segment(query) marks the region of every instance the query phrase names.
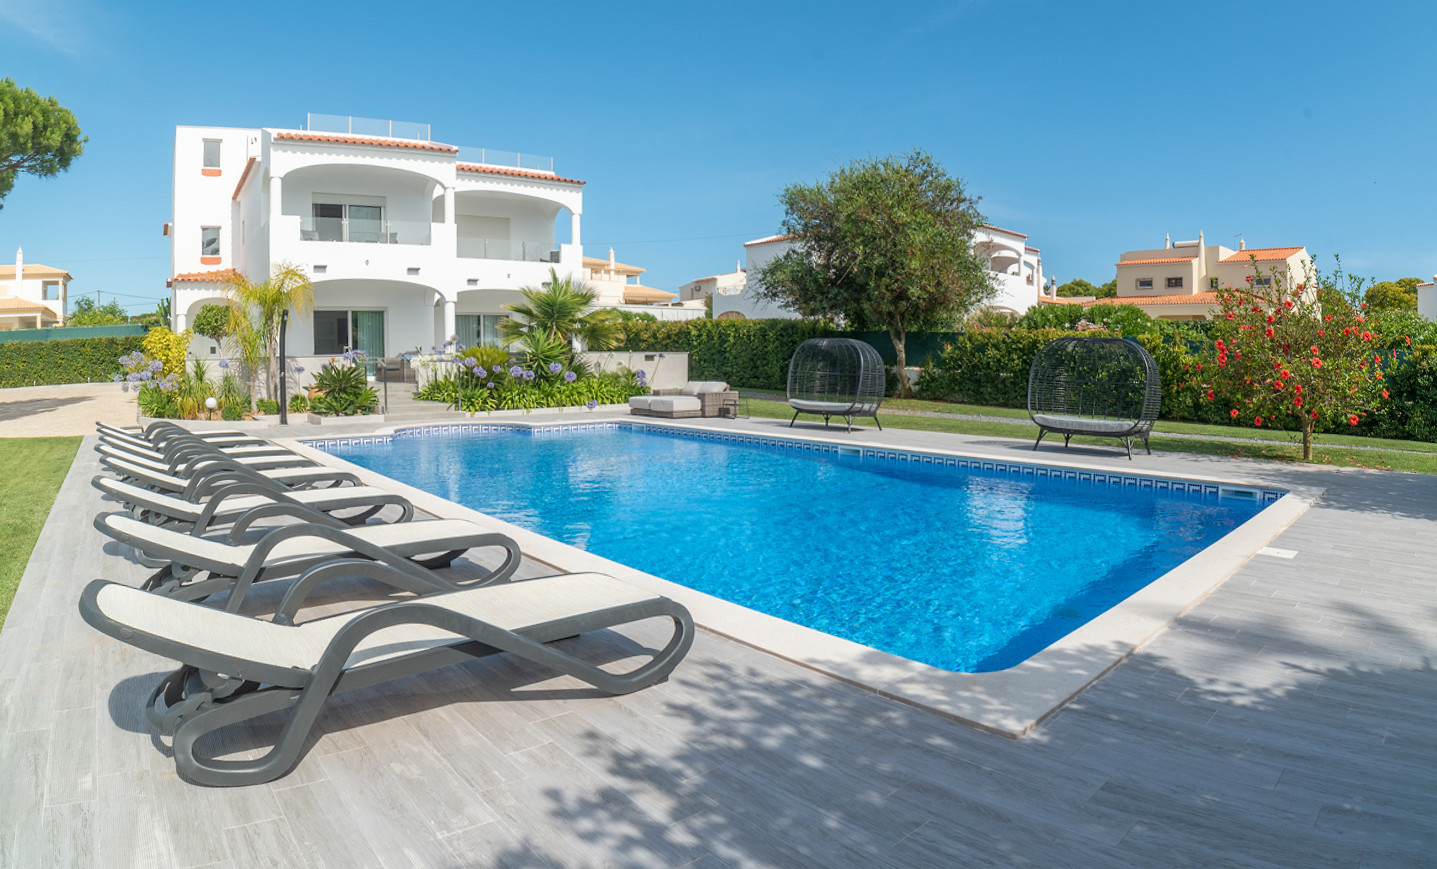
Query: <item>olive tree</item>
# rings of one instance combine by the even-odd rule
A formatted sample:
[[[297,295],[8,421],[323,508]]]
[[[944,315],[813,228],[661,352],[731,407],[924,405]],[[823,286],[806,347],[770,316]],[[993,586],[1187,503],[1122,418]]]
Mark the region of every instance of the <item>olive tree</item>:
[[[955,327],[965,315],[987,301],[995,293],[986,264],[972,249],[973,234],[984,222],[961,180],[950,176],[928,153],[916,151],[902,157],[868,158],[854,161],[818,183],[789,185],[778,197],[786,209],[781,231],[792,241],[792,249],[761,269],[758,297],[786,306],[803,316],[843,321],[849,329],[886,329],[895,349],[900,373],[906,365],[905,342],[908,332]],[[906,377],[899,377],[903,396],[912,395]]]

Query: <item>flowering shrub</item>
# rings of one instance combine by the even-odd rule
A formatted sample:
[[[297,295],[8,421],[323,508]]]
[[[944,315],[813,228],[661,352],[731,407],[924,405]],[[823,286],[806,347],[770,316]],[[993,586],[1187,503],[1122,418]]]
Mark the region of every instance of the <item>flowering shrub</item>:
[[[188,329],[180,333],[175,333],[163,326],[157,326],[148,331],[142,341],[143,352],[148,357],[161,363],[163,374],[178,374],[184,371],[186,357],[194,330]]]
[[[1334,274],[1325,278],[1312,272],[1301,282],[1284,282],[1282,274],[1273,271],[1269,283],[1219,290],[1221,310],[1216,319],[1212,365],[1205,370],[1198,363],[1184,388],[1195,389],[1208,401],[1227,409],[1230,417],[1244,424],[1300,429],[1304,461],[1312,459],[1312,435],[1319,426],[1339,424],[1351,430],[1388,396],[1385,369],[1397,360],[1395,351],[1382,351],[1359,295],[1363,281],[1343,275],[1339,266]]]
[[[590,406],[626,402],[630,396],[646,392],[641,371],[631,376],[625,373],[582,373],[557,362],[537,363],[532,367],[498,364],[487,366],[461,355],[458,362],[448,365],[454,374],[433,378],[415,394],[418,400],[441,401],[468,412],[516,409],[529,410],[547,407]]]

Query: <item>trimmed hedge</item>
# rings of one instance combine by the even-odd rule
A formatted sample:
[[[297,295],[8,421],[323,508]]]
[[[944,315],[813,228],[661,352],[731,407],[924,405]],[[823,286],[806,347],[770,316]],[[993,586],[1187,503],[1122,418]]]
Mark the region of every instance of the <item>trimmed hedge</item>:
[[[616,349],[634,352],[687,352],[689,356],[689,380],[723,380],[735,386],[762,389],[785,389],[789,362],[798,345],[811,338],[838,335],[833,327],[820,321],[779,319],[771,320],[696,320],[681,321],[623,323],[625,338]]]
[[[939,353],[936,365],[923,369],[917,384],[916,393],[924,399],[953,401],[965,403],[1020,408],[1027,407],[1028,374],[1034,357],[1042,347],[1062,336],[1078,333],[1057,329],[1034,329],[1003,331],[990,330],[961,333]],[[1109,336],[1104,330],[1080,333],[1089,336]]]
[[[139,336],[86,338],[52,341],[33,341],[0,343],[0,388],[107,381],[122,370],[118,360],[122,356],[141,349],[142,340]]]

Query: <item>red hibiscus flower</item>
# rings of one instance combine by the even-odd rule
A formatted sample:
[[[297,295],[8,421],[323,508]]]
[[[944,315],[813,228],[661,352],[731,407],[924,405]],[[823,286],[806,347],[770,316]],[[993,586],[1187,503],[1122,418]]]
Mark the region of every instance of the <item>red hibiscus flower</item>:
[[[1235,419],[1239,415],[1239,411],[1234,407],[1230,412],[1230,416]]]

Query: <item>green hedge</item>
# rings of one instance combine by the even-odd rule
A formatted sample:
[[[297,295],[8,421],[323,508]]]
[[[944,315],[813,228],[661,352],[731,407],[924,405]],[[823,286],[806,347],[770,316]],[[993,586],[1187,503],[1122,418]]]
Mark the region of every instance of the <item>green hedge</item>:
[[[697,320],[654,322],[631,322],[623,324],[625,337],[618,349],[633,352],[685,352],[689,354],[689,380],[723,380],[735,386],[762,389],[785,389],[789,362],[797,347],[805,340],[838,334],[829,324],[810,320]]]
[[[0,343],[0,388],[26,386],[108,381],[121,370],[118,360],[123,355],[141,349],[142,338],[132,336],[71,339],[59,341],[35,341]]]
[[[1074,333],[1057,329],[1035,329],[1003,331],[993,330],[959,333],[936,358],[937,365],[923,369],[917,385],[917,394],[925,399],[1019,408],[1026,407],[1029,369],[1038,350],[1057,338]],[[1106,337],[1107,331],[1093,331],[1081,334]]]

